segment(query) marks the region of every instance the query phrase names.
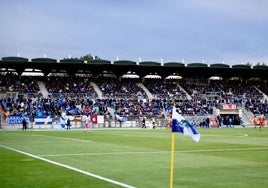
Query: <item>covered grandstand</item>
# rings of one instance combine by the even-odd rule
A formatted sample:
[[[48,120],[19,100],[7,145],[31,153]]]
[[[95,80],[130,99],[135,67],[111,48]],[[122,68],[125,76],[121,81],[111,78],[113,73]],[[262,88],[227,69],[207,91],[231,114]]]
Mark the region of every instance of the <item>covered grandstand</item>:
[[[136,61],[124,60],[112,61],[99,59],[88,61],[84,61],[77,59],[66,59],[58,60],[51,58],[35,58],[31,59],[22,57],[2,57],[0,64],[1,72],[16,72],[19,76],[27,69],[31,69],[31,72],[41,72],[46,76],[52,73],[66,73],[69,75],[73,75],[78,73],[85,74],[91,74],[96,77],[97,76],[105,71],[111,72],[117,76],[117,78],[121,77],[129,71],[135,72],[142,78],[149,74],[157,74],[164,78],[170,75],[177,74],[185,78],[195,78],[206,79],[214,76],[218,76],[227,79],[234,77],[239,77],[242,79],[258,78],[262,80],[267,80],[268,78],[267,71],[268,73],[268,66],[262,65],[251,66],[243,64],[229,65],[221,63],[208,64],[202,63],[193,63],[185,64],[178,62],[169,62],[163,63],[150,61],[134,62]]]
[[[267,95],[268,89],[268,66],[252,66],[241,64],[236,65],[195,63],[185,64],[178,62],[156,62],[148,61],[138,62],[126,60],[110,61],[101,59],[88,61],[83,61],[76,59],[66,59],[58,60],[51,58],[42,58],[4,57],[0,60],[1,80],[1,103],[2,113],[14,118],[7,123],[18,123],[22,115],[28,116],[28,121],[36,125],[38,116],[46,120],[49,116],[51,124],[59,120],[63,112],[72,117],[73,124],[79,127],[83,126],[83,115],[88,114],[99,116],[98,126],[123,126],[140,127],[141,117],[146,116],[149,125],[152,117],[157,117],[159,126],[163,127],[167,126],[170,116],[170,109],[174,104],[181,113],[193,121],[196,126],[203,126],[208,117],[211,121],[211,127],[219,127],[214,121],[219,114],[224,118],[227,116],[237,120],[235,125],[251,124],[254,115],[263,114],[268,115]],[[236,109],[223,109],[226,104],[234,104]],[[134,78],[123,76],[127,74],[138,75]],[[212,80],[211,77],[218,77],[218,80]],[[115,118],[120,116],[122,122]],[[39,76],[28,76],[35,73]],[[18,120],[13,120],[16,115]],[[7,120],[2,119],[2,123]]]

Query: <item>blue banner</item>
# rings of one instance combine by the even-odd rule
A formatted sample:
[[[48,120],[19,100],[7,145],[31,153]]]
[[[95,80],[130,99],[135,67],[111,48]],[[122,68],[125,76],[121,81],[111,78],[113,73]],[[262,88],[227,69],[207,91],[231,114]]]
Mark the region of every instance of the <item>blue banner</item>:
[[[30,121],[30,120],[28,116],[23,116],[25,117],[19,116],[8,116],[6,120],[7,123],[10,124],[22,124],[23,117],[24,118],[25,118],[28,124]]]
[[[30,122],[30,118],[27,116],[21,117],[23,116],[8,116],[6,120],[7,123],[12,125],[17,124],[22,124],[23,117],[24,118],[25,118],[28,125]],[[52,117],[51,119],[48,115],[47,117],[35,117],[34,119],[34,123],[37,125],[52,124]]]
[[[42,118],[38,117],[35,117],[34,121],[36,125],[53,124],[52,123],[52,117],[51,119],[49,115],[48,117],[40,117]]]

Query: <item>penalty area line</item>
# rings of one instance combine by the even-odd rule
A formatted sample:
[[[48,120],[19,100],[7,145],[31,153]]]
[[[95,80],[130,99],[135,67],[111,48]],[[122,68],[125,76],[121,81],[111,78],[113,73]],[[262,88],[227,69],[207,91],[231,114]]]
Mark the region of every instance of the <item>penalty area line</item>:
[[[107,178],[103,177],[99,175],[94,174],[80,169],[67,165],[57,162],[40,157],[23,151],[17,150],[17,149],[2,145],[1,143],[0,146],[0,147],[13,151],[19,153],[29,156],[36,159],[44,161],[48,163],[53,164],[57,166],[63,167],[67,169],[68,169],[84,174],[101,180],[114,184],[118,185],[125,188],[135,188],[134,186],[128,185],[124,183],[120,182]]]

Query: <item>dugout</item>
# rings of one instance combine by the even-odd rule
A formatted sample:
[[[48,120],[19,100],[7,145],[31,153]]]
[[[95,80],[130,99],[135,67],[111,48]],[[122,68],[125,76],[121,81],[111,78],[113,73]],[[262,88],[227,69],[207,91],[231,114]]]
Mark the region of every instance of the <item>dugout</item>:
[[[238,109],[236,104],[224,104],[221,109],[218,110],[217,114],[220,115],[220,116],[222,120],[222,126],[225,127],[233,127],[237,125],[242,125],[242,119],[241,121],[242,113],[241,109]]]

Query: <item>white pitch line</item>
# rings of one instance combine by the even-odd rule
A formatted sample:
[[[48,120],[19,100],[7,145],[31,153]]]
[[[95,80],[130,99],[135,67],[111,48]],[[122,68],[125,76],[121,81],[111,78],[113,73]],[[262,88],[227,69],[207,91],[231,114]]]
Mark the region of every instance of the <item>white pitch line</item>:
[[[33,136],[48,137],[56,138],[66,140],[78,141],[83,142],[93,142],[91,140],[87,140],[72,138],[60,137],[54,136],[40,135],[36,134],[38,135],[33,134],[35,135],[31,135]]]
[[[112,155],[120,155],[137,154],[157,154],[170,153],[170,151],[154,151],[150,152],[142,151],[141,152],[137,151],[138,152],[114,152],[96,153],[81,153],[73,154],[75,153],[69,154],[49,154],[39,155],[37,156],[46,157],[55,157],[72,156],[95,156]],[[205,152],[209,152],[226,151],[242,151],[259,150],[268,150],[268,148],[260,147],[262,148],[240,148],[222,149],[217,149],[199,150],[191,150],[177,151],[174,152],[178,153],[190,153]]]
[[[154,154],[167,153],[170,151],[162,151],[156,152],[158,151],[152,152],[148,152],[144,151],[146,152],[113,152],[97,153],[88,153],[72,154],[49,154],[39,155],[37,156],[48,157],[53,157],[70,156],[95,156],[112,155],[120,155],[137,154]]]
[[[135,188],[134,186],[128,185],[124,183],[120,182],[107,178],[91,173],[74,167],[57,162],[40,157],[29,153],[18,150],[17,149],[2,145],[1,143],[0,146],[0,147],[13,151],[19,153],[29,156],[36,159],[44,161],[48,163],[54,164],[54,165],[63,167],[80,173],[96,178],[110,183],[118,185],[122,187],[129,188]]]

